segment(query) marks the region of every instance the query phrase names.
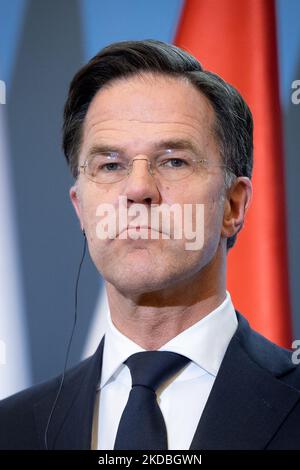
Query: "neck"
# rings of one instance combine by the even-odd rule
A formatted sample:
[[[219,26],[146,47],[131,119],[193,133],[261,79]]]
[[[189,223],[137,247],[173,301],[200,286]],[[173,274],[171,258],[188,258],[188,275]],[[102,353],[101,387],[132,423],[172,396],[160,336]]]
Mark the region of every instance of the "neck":
[[[174,286],[153,292],[143,292],[128,296],[106,281],[106,286],[111,317],[113,323],[119,331],[146,350],[154,350],[158,349],[179,334],[196,323],[210,313],[222,303],[226,295],[225,266],[215,272],[216,266],[207,266],[192,278]]]

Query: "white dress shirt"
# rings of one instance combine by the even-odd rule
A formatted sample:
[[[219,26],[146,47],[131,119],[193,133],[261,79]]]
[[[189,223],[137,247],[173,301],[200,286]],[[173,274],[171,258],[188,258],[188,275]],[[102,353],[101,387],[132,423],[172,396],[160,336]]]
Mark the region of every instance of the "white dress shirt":
[[[172,377],[157,390],[158,403],[161,409],[166,424],[169,450],[183,449],[189,449],[198,424],[228,345],[237,327],[237,320],[234,308],[228,291],[222,304],[202,319],[175,337],[158,350],[163,351],[172,351],[188,357],[191,361],[184,369]],[[131,387],[131,377],[129,369],[123,362],[131,355],[145,350],[118,331],[108,313],[108,325],[105,335],[101,380],[99,386],[100,393],[98,421],[98,449],[109,450],[113,449],[120,418],[127,402]]]

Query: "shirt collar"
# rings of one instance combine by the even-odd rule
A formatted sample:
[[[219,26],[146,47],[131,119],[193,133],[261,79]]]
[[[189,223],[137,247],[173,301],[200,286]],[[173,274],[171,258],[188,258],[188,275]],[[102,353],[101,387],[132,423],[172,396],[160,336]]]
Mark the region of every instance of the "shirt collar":
[[[237,327],[238,322],[229,292],[226,292],[226,298],[218,307],[196,323],[172,339],[160,348],[161,351],[172,351],[187,357],[198,366],[214,376],[217,374],[229,343]],[[123,366],[123,362],[131,355],[145,350],[127,337],[118,330],[113,323],[109,312],[108,311],[107,328],[105,334],[105,338],[100,388],[102,388],[119,370]]]

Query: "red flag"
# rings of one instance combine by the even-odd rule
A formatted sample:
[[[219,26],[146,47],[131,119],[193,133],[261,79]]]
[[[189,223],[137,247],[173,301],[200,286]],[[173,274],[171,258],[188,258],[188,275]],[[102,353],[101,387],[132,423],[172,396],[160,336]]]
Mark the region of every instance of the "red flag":
[[[254,195],[243,230],[238,236],[237,244],[228,254],[228,288],[231,293],[235,306],[248,318],[253,328],[278,344],[290,347],[291,329],[287,259],[284,178],[281,119],[279,94],[277,60],[275,7],[273,0],[186,0],[175,40],[176,44],[196,56],[205,68],[218,74],[238,89],[251,108],[254,119],[254,173],[253,177]]]

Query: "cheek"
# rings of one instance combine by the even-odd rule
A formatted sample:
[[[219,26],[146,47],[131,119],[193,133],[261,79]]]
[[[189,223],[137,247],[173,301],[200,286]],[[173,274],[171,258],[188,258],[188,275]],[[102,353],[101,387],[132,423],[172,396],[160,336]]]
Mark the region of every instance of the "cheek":
[[[206,243],[215,240],[216,242],[220,239],[222,227],[223,217],[223,204],[221,200],[217,201],[205,204],[205,211],[204,234],[204,238]]]
[[[202,205],[204,212],[204,218],[202,219],[204,239],[204,244],[208,245],[212,243],[213,245],[217,244],[220,238],[221,234],[223,220],[224,204],[223,184],[217,184],[211,185],[199,194],[200,191],[198,191],[198,197],[196,203]]]
[[[101,188],[101,189],[95,185],[87,186],[81,193],[82,195],[81,199],[82,217],[85,224],[90,230],[95,229],[96,225],[99,220],[99,216],[97,214],[98,207],[102,204],[112,204],[118,198],[109,189]],[[95,230],[93,234],[95,236]]]
[[[85,198],[82,202],[82,215],[84,226],[86,227],[86,231],[91,235],[95,235],[94,234],[93,226],[94,228],[96,221],[96,215],[97,203],[94,199],[90,200],[89,198]]]
[[[187,204],[192,204],[193,206],[200,205],[204,206],[205,216],[205,220],[210,220],[219,214],[224,204],[224,199],[223,184],[216,181],[213,184],[200,183],[196,186],[190,187],[187,185],[187,187],[181,189],[181,196],[178,200],[182,205]]]

